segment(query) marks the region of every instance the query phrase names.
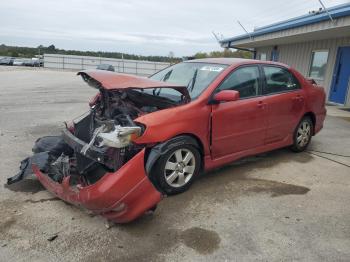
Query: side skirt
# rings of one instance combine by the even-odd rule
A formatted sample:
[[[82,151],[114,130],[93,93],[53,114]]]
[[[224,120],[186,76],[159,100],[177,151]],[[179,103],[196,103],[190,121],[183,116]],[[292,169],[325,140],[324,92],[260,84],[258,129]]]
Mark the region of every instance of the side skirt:
[[[281,141],[269,144],[264,145],[259,147],[246,150],[221,157],[219,158],[213,159],[212,160],[210,155],[205,156],[205,171],[207,171],[224,165],[232,162],[236,160],[240,159],[244,157],[251,156],[281,148],[289,146],[293,144],[293,140],[292,135],[290,135]]]

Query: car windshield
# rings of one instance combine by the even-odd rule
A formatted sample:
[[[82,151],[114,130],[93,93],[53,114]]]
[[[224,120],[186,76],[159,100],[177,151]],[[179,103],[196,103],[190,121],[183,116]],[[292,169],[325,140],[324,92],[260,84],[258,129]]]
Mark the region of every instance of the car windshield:
[[[167,82],[187,87],[189,93],[192,100],[196,99],[213,81],[228,65],[216,64],[205,63],[189,62],[184,62],[169,67],[151,76],[150,78],[155,80]],[[173,100],[177,101],[181,100],[181,94],[175,90],[171,89],[155,89],[150,91],[155,95],[166,97]]]

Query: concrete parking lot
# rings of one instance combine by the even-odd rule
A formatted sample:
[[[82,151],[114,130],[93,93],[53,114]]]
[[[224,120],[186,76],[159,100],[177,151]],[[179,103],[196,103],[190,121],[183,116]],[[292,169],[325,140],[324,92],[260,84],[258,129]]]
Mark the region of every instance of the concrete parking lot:
[[[350,113],[344,112],[335,116],[328,116],[323,131],[313,139],[310,149],[315,151],[296,154],[284,149],[245,159],[204,175],[186,193],[164,199],[154,214],[148,214],[127,225],[112,225],[85,210],[66,204],[50,194],[34,179],[9,187],[4,186],[7,177],[14,175],[17,171],[21,160],[30,154],[34,141],[41,136],[59,134],[63,126],[62,122],[78,116],[88,110],[87,101],[97,92],[85,84],[74,72],[54,71],[42,69],[21,69],[1,67],[0,76],[0,261],[199,261],[350,261]],[[330,112],[337,110],[330,107]]]

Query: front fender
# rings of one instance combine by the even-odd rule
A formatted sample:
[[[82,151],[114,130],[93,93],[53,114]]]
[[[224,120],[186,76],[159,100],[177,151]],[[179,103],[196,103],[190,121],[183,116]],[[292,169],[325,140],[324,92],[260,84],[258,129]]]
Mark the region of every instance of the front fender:
[[[174,147],[180,145],[190,144],[196,146],[200,151],[200,147],[195,139],[195,138],[188,136],[182,135],[184,136],[178,136],[159,144],[155,146],[151,149],[147,159],[145,169],[146,167],[146,174],[150,174],[152,168],[155,163],[159,158],[161,156],[165,154]]]
[[[146,127],[144,133],[138,138],[133,141],[137,144],[155,144],[162,143],[178,136],[185,134],[191,134],[200,140],[203,147],[203,155],[209,155],[210,153],[209,143],[210,117],[211,107],[206,104],[202,104],[191,102],[191,103],[172,108],[161,110],[153,113],[147,114],[135,119],[135,122],[140,123]]]

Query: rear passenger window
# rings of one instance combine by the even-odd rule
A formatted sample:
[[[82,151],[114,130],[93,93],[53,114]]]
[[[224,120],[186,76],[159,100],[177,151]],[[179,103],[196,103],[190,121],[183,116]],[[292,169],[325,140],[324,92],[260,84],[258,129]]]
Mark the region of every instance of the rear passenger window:
[[[290,91],[301,88],[298,82],[291,72],[290,72],[286,69],[279,67],[267,66],[263,66],[263,70],[265,75],[266,83],[264,90],[264,94],[270,94],[289,91]]]
[[[240,92],[240,98],[245,98],[257,96],[259,91],[259,68],[256,66],[250,66],[246,67],[242,67],[237,69],[228,76],[215,92],[218,92],[224,90],[235,90]]]

